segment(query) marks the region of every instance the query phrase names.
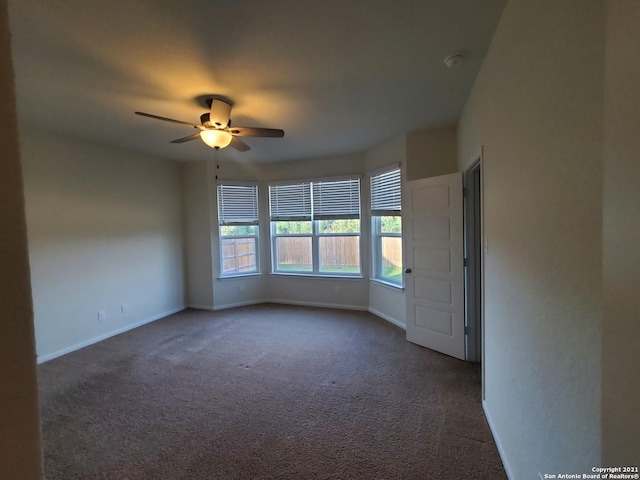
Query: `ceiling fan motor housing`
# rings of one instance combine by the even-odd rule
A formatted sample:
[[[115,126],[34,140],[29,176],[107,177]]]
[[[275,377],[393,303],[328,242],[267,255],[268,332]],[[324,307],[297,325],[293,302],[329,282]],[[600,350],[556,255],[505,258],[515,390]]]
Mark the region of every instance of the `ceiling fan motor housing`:
[[[210,119],[210,113],[208,112],[203,114],[200,117],[201,124],[204,126],[211,126]]]

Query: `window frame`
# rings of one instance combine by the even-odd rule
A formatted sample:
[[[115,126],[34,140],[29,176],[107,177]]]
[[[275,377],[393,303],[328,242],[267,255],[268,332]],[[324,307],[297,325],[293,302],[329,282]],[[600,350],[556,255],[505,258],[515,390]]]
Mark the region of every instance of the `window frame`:
[[[260,209],[259,200],[259,185],[257,182],[235,181],[218,181],[216,187],[217,213],[217,223],[219,243],[219,259],[220,265],[219,269],[220,279],[224,279],[261,275],[260,248],[260,220],[259,213]],[[220,187],[225,186],[250,187],[255,190],[255,203],[253,207],[255,210],[255,219],[251,220],[237,221],[225,221],[221,219]],[[255,267],[252,271],[241,272],[225,273],[224,268],[224,247],[223,242],[228,239],[253,239],[255,258]],[[223,228],[221,228],[227,226],[254,226],[255,235],[245,234],[227,235],[223,234]]]
[[[313,220],[313,226],[314,236],[311,241],[316,243],[315,255],[317,256],[317,259],[314,258],[314,268],[317,264],[318,275],[326,276],[355,277],[362,278],[362,252],[361,248],[362,230],[362,218],[358,218],[359,230],[357,233],[353,232],[337,233],[320,233],[319,222],[323,220]],[[320,242],[321,238],[332,238],[334,237],[358,237],[358,272],[354,273],[340,272],[322,271],[320,261]]]
[[[358,278],[363,278],[362,245],[362,180],[361,175],[349,175],[347,176],[309,179],[284,182],[269,183],[270,221],[271,253],[271,273],[277,275],[289,275],[323,277]],[[357,181],[358,197],[358,217],[359,227],[358,232],[332,233],[322,233],[319,226],[319,222],[332,219],[324,216],[318,219],[314,218],[314,185],[323,182],[339,182],[348,180]],[[310,218],[298,218],[290,220],[279,219],[274,221],[271,214],[271,188],[285,185],[299,185],[310,183],[310,196],[312,208]],[[353,273],[343,272],[322,271],[320,263],[320,239],[331,237],[358,237],[358,272]],[[279,269],[277,242],[279,237],[311,238],[311,250],[310,255],[312,262],[312,270],[283,270]],[[276,223],[285,221],[309,221],[311,225],[311,233],[277,234]],[[334,219],[349,219],[336,217]]]
[[[284,222],[287,220],[281,220],[275,221],[271,220],[271,245],[272,259],[271,272],[272,274],[295,275],[314,275],[314,267],[315,263],[314,256],[314,222],[311,220],[289,220],[293,222],[311,222],[311,233],[298,233],[278,234],[276,230],[276,222]],[[312,270],[278,270],[278,250],[277,239],[280,238],[311,238],[311,251],[310,253]]]
[[[400,281],[395,281],[387,277],[383,276],[383,265],[382,244],[384,238],[398,238],[402,239],[403,235],[402,230],[402,208],[401,204],[402,192],[402,173],[400,164],[394,164],[369,173],[370,193],[370,206],[371,228],[372,245],[371,256],[371,280],[389,286],[400,289],[404,289],[404,273],[401,274]],[[373,184],[375,178],[392,172],[397,172],[399,176],[399,192],[397,192],[399,203],[397,208],[388,208],[378,209],[374,203],[374,191]],[[386,216],[391,216],[400,217],[400,233],[388,232],[382,232],[382,218]],[[404,259],[402,254],[400,268],[402,273],[404,266],[403,263]]]
[[[372,215],[371,219],[372,225],[372,238],[373,242],[372,251],[372,280],[396,287],[400,288],[404,288],[404,280],[402,275],[400,281],[395,281],[387,277],[382,274],[383,268],[382,243],[384,238],[400,238],[402,241],[402,232],[398,233],[394,233],[390,232],[386,233],[382,233],[382,219],[385,215]],[[400,266],[402,272],[403,267],[402,262]],[[401,218],[402,219],[401,215],[394,215]]]

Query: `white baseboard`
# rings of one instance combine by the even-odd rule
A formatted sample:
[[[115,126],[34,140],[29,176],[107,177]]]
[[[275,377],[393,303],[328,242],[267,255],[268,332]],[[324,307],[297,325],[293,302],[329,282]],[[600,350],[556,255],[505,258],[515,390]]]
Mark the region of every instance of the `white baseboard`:
[[[266,303],[268,301],[260,299],[261,300],[254,300],[234,303],[230,304],[216,305],[212,308],[208,307],[207,309],[215,311],[224,310],[233,308],[246,306]],[[193,307],[196,308],[198,307]]]
[[[325,308],[353,310],[358,311],[368,311],[401,328],[406,329],[405,325],[397,320],[376,310],[363,306],[338,304],[315,302],[311,302],[277,299],[262,299],[258,300],[254,300],[213,306],[215,307],[200,305],[188,305],[187,308],[191,308],[201,310],[217,311],[246,306],[260,304],[269,303],[302,306]]]
[[[37,363],[40,364],[61,356],[72,352],[114,336],[136,328],[168,316],[180,312],[186,308],[182,306],[151,317],[139,322],[125,326],[107,333],[73,345],[49,354],[43,355],[37,357]]]
[[[482,406],[495,443],[506,473],[509,480],[512,480],[514,477],[506,457],[506,455],[496,431],[492,418],[489,412],[487,404],[485,400],[482,401]]]
[[[214,309],[214,307],[207,305],[202,305],[190,304],[185,307],[187,308],[199,310],[204,310],[213,311]]]
[[[313,302],[297,301],[278,299],[267,299],[261,303],[270,303],[290,305],[301,306],[316,307],[323,308],[340,309],[362,311],[368,311],[368,307],[364,306],[354,305],[337,304],[327,303]]]
[[[40,364],[80,349],[125,332],[179,312],[187,308],[211,311],[216,311],[257,304],[270,303],[300,306],[339,309],[362,311],[368,311],[375,315],[380,317],[401,328],[406,329],[405,325],[395,319],[375,310],[364,306],[313,302],[297,301],[278,299],[262,299],[214,306],[198,305],[193,304],[176,308],[135,323],[120,328],[107,333],[73,345],[49,354],[37,356],[37,363]]]
[[[368,308],[368,311],[373,314],[399,327],[404,330],[406,330],[406,325],[403,323],[394,318],[387,315],[377,310],[372,308]]]

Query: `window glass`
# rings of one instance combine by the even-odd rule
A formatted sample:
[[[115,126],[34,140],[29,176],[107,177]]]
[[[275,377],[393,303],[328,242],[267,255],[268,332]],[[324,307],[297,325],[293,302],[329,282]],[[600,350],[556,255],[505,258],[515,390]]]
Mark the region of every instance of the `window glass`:
[[[359,236],[323,236],[319,238],[319,249],[320,253],[319,268],[321,272],[329,273],[354,274],[360,273],[360,259]]]
[[[275,224],[275,233],[278,235],[283,235],[312,234],[312,221],[278,221],[273,223]]]
[[[373,262],[372,270],[373,278],[399,286],[403,285],[402,264],[402,228],[401,205],[401,172],[399,168],[393,168],[376,174],[371,175],[370,183],[371,189],[372,240]]]
[[[221,236],[236,236],[257,235],[257,231],[258,227],[254,225],[234,225],[232,226],[228,225],[220,226],[220,232]]]
[[[252,184],[220,183],[217,188],[219,234],[220,238],[220,268],[222,277],[229,276],[245,275],[259,272],[258,231],[258,185]]]
[[[298,236],[300,237],[278,237],[275,239],[276,251],[276,271],[285,272],[313,272],[312,251],[312,237]]]
[[[360,234],[360,219],[333,219],[331,220],[318,220],[318,233],[322,235],[329,234]]]
[[[380,230],[382,234],[388,233],[401,234],[402,232],[402,225],[401,227],[402,219],[400,216],[384,216],[380,218]]]
[[[257,271],[256,238],[237,238],[221,238],[222,262],[222,275],[227,275],[253,273]]]
[[[273,268],[275,272],[297,272],[318,275],[336,275],[355,276],[361,274],[360,261],[360,178],[341,178],[269,186]]]
[[[381,236],[381,264],[380,275],[382,278],[395,283],[402,283],[402,237],[389,237]]]

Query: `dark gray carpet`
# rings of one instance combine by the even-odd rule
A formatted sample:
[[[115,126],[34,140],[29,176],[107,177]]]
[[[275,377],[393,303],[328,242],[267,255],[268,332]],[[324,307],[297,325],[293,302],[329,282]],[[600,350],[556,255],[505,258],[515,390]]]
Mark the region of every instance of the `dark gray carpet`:
[[[213,313],[188,310],[41,365],[39,371],[46,477],[51,480],[94,479],[124,480],[165,479],[498,479],[506,477],[480,405],[480,368],[405,342],[404,331],[368,313],[272,305],[263,305]]]

